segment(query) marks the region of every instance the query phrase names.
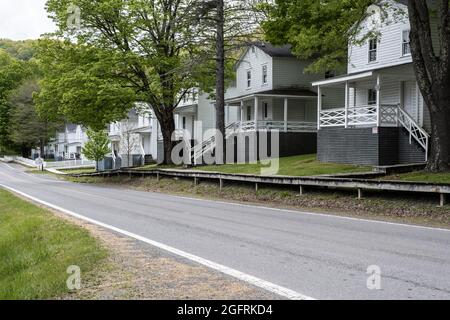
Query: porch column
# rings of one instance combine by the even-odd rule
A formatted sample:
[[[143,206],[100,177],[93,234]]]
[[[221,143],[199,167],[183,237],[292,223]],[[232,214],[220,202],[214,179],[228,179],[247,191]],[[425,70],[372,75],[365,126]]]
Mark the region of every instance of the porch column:
[[[287,132],[288,130],[288,98],[284,98],[284,132]]]
[[[230,114],[229,104],[226,104],[225,109],[225,124],[226,126],[229,122],[229,118],[230,118],[229,114]]]
[[[377,93],[377,127],[380,127],[381,123],[381,77],[379,73],[377,76],[377,83],[376,87]]]
[[[348,128],[348,117],[349,99],[349,85],[347,80],[345,83],[345,128]]]
[[[255,96],[254,102],[255,106],[254,113],[255,129],[255,131],[258,131],[258,118],[259,100],[257,96]]]
[[[320,130],[321,122],[320,124],[321,119],[322,103],[322,99],[321,88],[319,84],[318,89],[318,111],[317,115],[318,119],[317,122],[317,126],[318,130]]]

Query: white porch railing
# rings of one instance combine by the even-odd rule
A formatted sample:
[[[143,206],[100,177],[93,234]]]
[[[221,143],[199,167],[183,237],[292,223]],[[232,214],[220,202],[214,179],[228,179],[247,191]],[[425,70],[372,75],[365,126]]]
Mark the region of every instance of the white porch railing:
[[[425,151],[426,157],[425,161],[429,161],[428,160],[429,140],[430,136],[423,128],[419,126],[411,116],[405,111],[401,108],[398,108],[398,123],[400,124],[405,128],[406,128],[409,134],[409,140],[411,145],[413,137]]]
[[[317,122],[293,121],[289,121],[286,123],[283,121],[279,121],[265,120],[263,121],[257,121],[257,126],[258,130],[278,130],[281,132],[285,131],[292,132],[317,132]],[[255,121],[247,121],[243,122],[235,122],[234,127],[235,132],[239,132],[256,131],[256,125]]]
[[[373,126],[394,127],[401,126],[407,130],[410,140],[410,144],[414,138],[425,151],[426,162],[428,160],[429,140],[429,134],[403,109],[398,105],[381,105],[380,110],[375,106],[369,105],[371,106],[364,106],[349,108],[347,110],[344,108],[328,109],[320,112],[320,118],[319,127],[342,127]]]
[[[400,108],[396,105],[382,105],[379,113],[377,105],[368,105],[366,106],[361,106],[349,108],[346,110],[343,108],[329,109],[321,111],[320,116],[320,127],[330,127],[353,126],[368,126],[370,125],[397,126],[397,109]]]

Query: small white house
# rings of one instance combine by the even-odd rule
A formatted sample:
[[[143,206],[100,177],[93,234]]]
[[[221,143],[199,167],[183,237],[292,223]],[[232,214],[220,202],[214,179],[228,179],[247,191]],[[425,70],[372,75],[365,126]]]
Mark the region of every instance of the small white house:
[[[158,158],[158,123],[152,112],[151,108],[144,104],[140,104],[129,112],[127,118],[109,125],[109,136],[111,143],[111,150],[112,166],[115,168],[137,166],[147,164]]]
[[[85,159],[82,153],[82,149],[88,140],[86,129],[79,125],[67,123],[64,127],[64,131],[57,132],[55,138],[51,141],[50,141],[46,147],[47,155],[53,155],[54,159],[59,161],[66,160],[78,160]]]
[[[368,40],[363,45],[349,45],[348,74],[336,77],[313,82],[313,86],[320,92],[317,98],[318,120],[318,157],[320,161],[376,165],[388,165],[423,162],[427,160],[430,123],[428,111],[418,88],[413,68],[409,40],[410,25],[406,13],[406,6],[391,0],[388,15],[382,20],[380,11],[373,7],[368,8],[372,14],[363,24],[362,34],[375,28],[380,33],[379,37]],[[335,94],[336,90],[342,91],[342,99],[334,105],[323,103],[329,94]],[[403,10],[404,16],[394,15],[394,8]]]

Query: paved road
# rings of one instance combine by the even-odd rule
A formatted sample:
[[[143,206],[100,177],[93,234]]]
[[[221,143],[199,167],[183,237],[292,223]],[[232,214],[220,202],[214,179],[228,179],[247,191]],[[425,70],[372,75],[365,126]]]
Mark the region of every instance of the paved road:
[[[417,227],[287,211],[265,208],[183,198],[162,194],[78,184],[27,174],[19,166],[0,163],[0,183],[66,209],[235,269],[317,299],[450,299],[450,231]],[[374,264],[381,268],[381,290],[368,290],[367,285],[367,268]]]

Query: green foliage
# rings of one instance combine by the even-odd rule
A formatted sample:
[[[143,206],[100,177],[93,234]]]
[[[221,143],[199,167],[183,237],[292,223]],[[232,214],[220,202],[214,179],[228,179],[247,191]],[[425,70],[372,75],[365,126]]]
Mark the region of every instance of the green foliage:
[[[30,71],[26,63],[20,61],[11,57],[8,53],[0,49],[0,149],[7,147],[11,147],[11,142],[9,139],[9,133],[11,113],[11,107],[8,100],[12,92],[30,75]]]
[[[265,6],[269,19],[263,23],[263,28],[266,33],[267,40],[275,44],[284,44],[288,43],[293,45],[293,53],[301,59],[314,59],[307,71],[316,72],[345,70],[348,56],[348,41],[357,40],[354,36],[359,33],[359,22],[367,16],[367,6],[380,1],[374,0],[313,0],[309,1],[301,0],[276,0],[275,4]]]
[[[15,58],[23,61],[27,61],[31,60],[34,56],[35,50],[34,46],[36,41],[34,40],[16,41],[5,39],[0,39],[0,49],[2,49]]]
[[[108,51],[84,45],[76,45],[67,41],[63,42],[51,40],[40,40],[37,55],[40,68],[45,76],[41,83],[41,91],[35,95],[35,100],[39,114],[48,118],[63,117],[73,123],[77,123],[100,131],[109,123],[124,118],[128,110],[132,108],[134,102],[138,101],[138,96],[128,85],[129,83],[118,76],[122,68],[126,68],[127,61],[113,51]]]
[[[11,141],[22,148],[22,150],[27,149],[29,150],[37,145],[45,145],[55,134],[57,130],[61,128],[62,124],[62,118],[57,121],[51,121],[38,115],[33,102],[33,93],[40,91],[36,80],[28,80],[13,93],[9,99],[9,103],[11,107],[11,118],[9,131]]]
[[[107,134],[103,130],[95,131],[89,130],[87,133],[89,140],[85,145],[85,146],[81,152],[90,160],[96,161],[97,163],[105,158],[111,151],[109,147],[109,140]]]

